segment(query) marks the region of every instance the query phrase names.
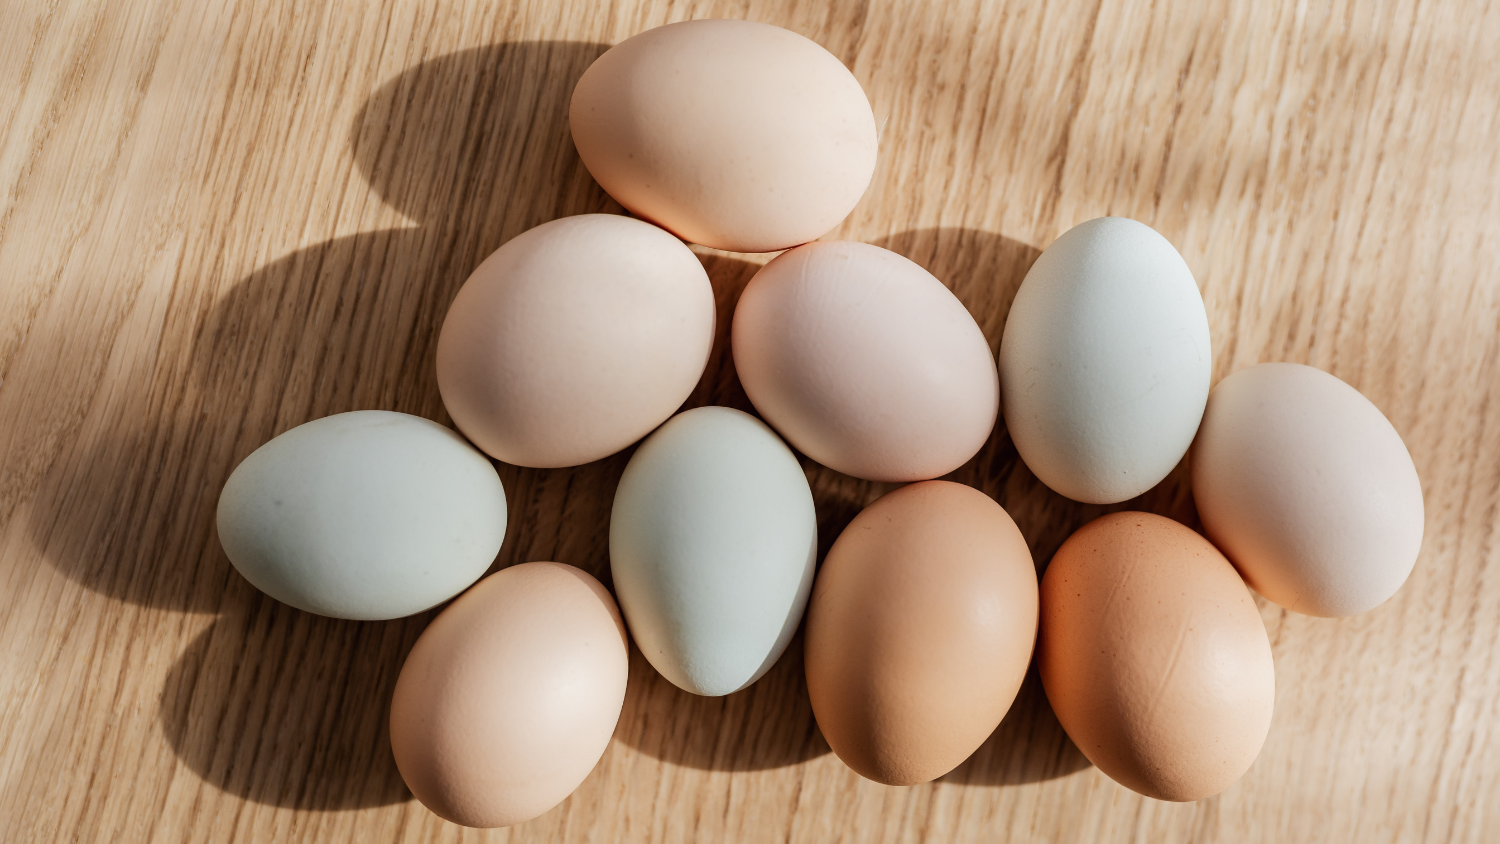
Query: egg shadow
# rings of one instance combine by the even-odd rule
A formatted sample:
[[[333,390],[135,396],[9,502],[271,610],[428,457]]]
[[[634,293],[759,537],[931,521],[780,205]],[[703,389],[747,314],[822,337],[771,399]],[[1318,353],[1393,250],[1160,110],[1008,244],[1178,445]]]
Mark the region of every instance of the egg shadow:
[[[220,617],[188,647],[171,669],[160,695],[159,722],[175,754],[205,782],[254,802],[298,809],[323,810],[384,806],[411,799],[391,754],[388,725],[390,700],[401,664],[432,613],[392,622],[354,622],[318,617],[252,594],[240,611]]]
[[[218,611],[240,591],[228,587],[236,578],[212,532],[218,492],[237,462],[275,435],[314,418],[355,409],[391,409],[447,422],[434,379],[436,331],[456,290],[481,259],[509,238],[542,222],[572,214],[621,210],[590,178],[571,144],[566,112],[573,84],[606,44],[544,41],[499,44],[442,56],[410,68],[378,88],[362,107],[346,138],[354,166],[380,198],[415,222],[415,226],[356,234],[294,251],[239,281],[221,299],[179,303],[145,382],[128,386],[144,398],[113,417],[81,455],[71,457],[39,495],[28,528],[30,539],[57,570],[95,591],[139,605],[204,612]],[[500,466],[511,501],[528,501],[512,491],[539,489],[540,505],[579,510],[567,491],[623,466],[590,465],[562,478]],[[514,551],[572,551],[573,537],[532,532]],[[214,292],[220,285],[206,281],[196,289]],[[584,502],[580,516],[599,515]]]
[[[702,770],[751,771],[794,765],[830,752],[814,720],[803,674],[802,637],[799,629],[783,655],[762,678],[744,690],[720,697],[699,696],[679,689],[656,671],[632,642],[629,686],[615,737],[642,752],[661,760]]]
[[[212,530],[217,496],[234,465],[274,436],[308,420],[355,409],[393,409],[447,423],[435,379],[435,341],[447,306],[473,266],[510,237],[557,216],[621,210],[592,181],[570,145],[566,106],[573,84],[604,45],[542,41],[497,45],[441,57],[407,70],[377,90],[361,109],[349,138],[352,159],[377,194],[417,223],[413,227],[360,233],[301,249],[264,266],[203,307],[183,336],[180,366],[157,366],[148,389],[159,396],[144,413],[113,423],[57,494],[56,518],[32,534],[56,567],[95,590],[141,605],[221,614],[172,666],[161,695],[159,719],[170,747],[203,780],[251,801],[310,810],[377,806],[409,799],[390,754],[386,726],[390,695],[404,655],[432,613],[390,622],[348,622],[313,616],[270,601],[233,572]],[[498,464],[510,508],[506,541],[492,568],[540,558],[572,563],[608,581],[607,526],[612,493],[629,453],[572,469],[543,471]],[[714,272],[739,273],[732,262]]]

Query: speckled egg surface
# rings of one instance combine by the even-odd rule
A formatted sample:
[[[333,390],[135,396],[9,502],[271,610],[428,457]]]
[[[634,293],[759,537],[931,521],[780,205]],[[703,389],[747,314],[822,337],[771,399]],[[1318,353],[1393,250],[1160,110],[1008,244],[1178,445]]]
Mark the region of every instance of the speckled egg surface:
[[[1171,519],[1149,513],[1121,512],[1100,517],[1075,532],[1058,550],[1042,578],[1038,665],[1046,694],[1062,726],[1086,757],[1114,780],[1142,794],[1162,800],[1191,801],[1217,794],[1241,777],[1257,757],[1270,728],[1275,695],[1275,679],[1270,642],[1251,595],[1233,567],[1205,538]]]

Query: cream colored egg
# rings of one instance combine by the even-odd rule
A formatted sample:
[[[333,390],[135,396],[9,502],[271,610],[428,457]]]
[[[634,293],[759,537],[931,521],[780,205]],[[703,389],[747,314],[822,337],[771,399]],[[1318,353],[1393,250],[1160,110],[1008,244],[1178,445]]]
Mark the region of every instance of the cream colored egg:
[[[1412,459],[1396,429],[1368,399],[1333,375],[1297,363],[1265,363],[1237,372],[1224,379],[1212,392],[1191,456],[1193,493],[1206,534],[1225,554],[1255,590],[1282,607],[1316,616],[1347,616],[1369,610],[1390,598],[1410,576],[1422,543],[1424,520],[1422,488]]]
[[[576,465],[606,457],[637,441],[674,413],[694,388],[706,365],[715,329],[714,294],[700,261],[681,241],[654,225],[617,215],[593,214],[558,219],[530,230],[504,244],[474,271],[452,303],[437,344],[437,376],[442,399],[457,428],[492,457],[517,465],[546,468]]]
[[[780,250],[816,239],[839,224],[850,213],[870,182],[876,159],[876,127],[870,105],[857,80],[834,55],[806,37],[774,26],[740,20],[701,20],[665,25],[629,38],[602,55],[580,78],[571,100],[570,123],[578,153],[599,184],[626,208],[694,243],[731,251],[758,252]]]
[[[752,404],[793,446],[820,463],[855,477],[883,481],[913,481],[934,478],[958,468],[979,450],[991,434],[1000,407],[997,374],[988,342],[967,309],[940,281],[909,259],[870,244],[822,240],[787,251],[762,268],[745,289],[737,305],[732,326],[732,349],[737,372]]]

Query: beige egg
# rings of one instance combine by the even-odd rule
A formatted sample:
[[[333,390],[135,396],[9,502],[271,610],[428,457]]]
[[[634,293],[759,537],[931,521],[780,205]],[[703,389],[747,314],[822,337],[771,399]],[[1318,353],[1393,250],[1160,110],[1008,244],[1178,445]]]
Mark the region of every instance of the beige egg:
[[[735,368],[755,409],[795,447],[818,462],[851,476],[880,481],[911,481],[935,478],[959,467],[980,449],[992,432],[1000,408],[998,375],[988,342],[963,304],[938,280],[912,261],[875,245],[822,240],[787,251],[761,269],[743,291],[732,321],[732,346]]]
[[[1173,801],[1193,801],[1217,794],[1241,777],[1257,757],[1270,728],[1276,692],[1271,646],[1254,601],[1235,569],[1205,538],[1169,518],[1141,512],[1119,512],[1096,519],[1073,534],[1055,554],[1042,579],[1038,665],[1046,694],[1063,728],[1086,757],[1115,781],[1146,796]]]
[[[714,293],[700,261],[680,240],[656,226],[619,215],[594,214],[563,218],[534,228],[504,244],[476,269],[453,300],[436,346],[438,384],[444,404],[458,429],[490,456],[515,465],[544,468],[577,465],[602,458],[633,444],[674,413],[690,394],[706,366],[715,331]]]
[[[959,766],[996,729],[1015,698],[1030,661],[1037,631],[1038,589],[1031,554],[1016,524],[996,502],[971,487],[944,481],[926,481],[894,490],[861,512],[838,537],[819,572],[808,613],[805,645],[808,692],[819,728],[839,757],[862,776],[893,786],[927,782]]]
[[[438,615],[419,638],[401,670],[393,696],[390,721],[392,749],[398,769],[415,796],[436,815],[469,827],[505,827],[534,818],[560,803],[584,780],[607,748],[622,707],[627,681],[627,643],[623,622],[613,599],[599,582],[578,568],[551,562],[536,562],[508,567],[478,583]]]
[[[806,37],[774,26],[738,20],[701,20],[664,25],[628,39],[606,52],[589,67],[576,86],[570,108],[571,131],[580,156],[598,183],[626,208],[696,244],[740,252],[776,251],[813,240],[837,226],[851,211],[869,184],[875,164],[877,132],[870,105],[859,83],[836,57]]]
[[[1207,536],[1219,547],[1256,591],[1285,608],[1315,616],[1338,617],[1364,612],[1388,600],[1410,576],[1421,546],[1424,524],[1422,488],[1411,457],[1395,428],[1368,399],[1333,375],[1299,364],[1268,362],[1227,376],[1212,392],[1191,455],[1193,494]]]

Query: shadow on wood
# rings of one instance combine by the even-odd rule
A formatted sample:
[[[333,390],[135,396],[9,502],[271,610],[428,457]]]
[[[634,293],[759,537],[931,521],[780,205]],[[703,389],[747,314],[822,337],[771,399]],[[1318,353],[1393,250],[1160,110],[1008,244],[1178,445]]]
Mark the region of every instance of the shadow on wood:
[[[658,759],[703,770],[749,771],[793,765],[830,752],[815,723],[807,693],[802,658],[803,637],[800,629],[779,661],[762,678],[745,690],[721,697],[703,697],[681,690],[659,674],[632,643],[629,687],[615,738]]]
[[[475,265],[507,239],[545,221],[570,214],[619,210],[588,176],[570,142],[566,109],[574,82],[605,45],[568,42],[498,44],[452,54],[417,65],[379,88],[363,107],[348,139],[354,162],[377,194],[416,222],[418,227],[357,234],[299,250],[256,271],[215,302],[185,303],[168,320],[189,336],[163,339],[162,349],[192,347],[187,360],[163,352],[136,393],[40,496],[29,529],[33,540],[57,569],[97,591],[137,604],[208,612],[222,605],[231,573],[212,531],[217,495],[233,466],[272,436],[311,419],[357,408],[398,410],[445,421],[432,367],[437,332],[453,294]],[[543,498],[531,505],[596,521],[602,512],[569,499],[573,474],[539,480],[525,470],[501,467],[510,499],[526,501],[535,485]],[[508,546],[517,553],[543,546],[552,557],[570,554],[575,532],[544,534]],[[621,464],[573,469],[585,475],[620,471]]]
[[[260,803],[314,810],[348,809],[387,805],[411,799],[391,755],[388,725],[390,698],[403,660],[432,614],[381,623],[334,620],[297,611],[259,595],[249,594],[242,610],[219,618],[178,658],[163,687],[159,717],[164,733],[178,757],[201,778],[216,787]]]
[[[232,572],[212,532],[218,492],[234,465],[272,436],[311,419],[354,409],[389,409],[445,420],[432,366],[437,332],[453,295],[475,264],[511,236],[560,215],[618,210],[589,177],[570,144],[565,113],[573,82],[605,47],[586,43],[541,42],[497,45],[441,57],[403,73],[377,91],[363,107],[349,141],[354,161],[377,194],[417,222],[416,227],[362,233],[297,250],[238,282],[218,301],[185,304],[175,348],[192,348],[189,357],[158,359],[138,400],[116,415],[38,507],[56,517],[32,520],[32,537],[58,569],[98,591],[141,605],[226,613],[182,655],[163,690],[160,716],[170,743],[189,767],[214,785],[261,803],[319,809],[388,804],[406,796],[389,754],[384,712],[405,652],[430,615],[382,624],[335,621],[298,612],[262,597]],[[556,558],[606,576],[609,495],[628,454],[575,469],[543,473],[500,465],[512,510],[503,563]]]

